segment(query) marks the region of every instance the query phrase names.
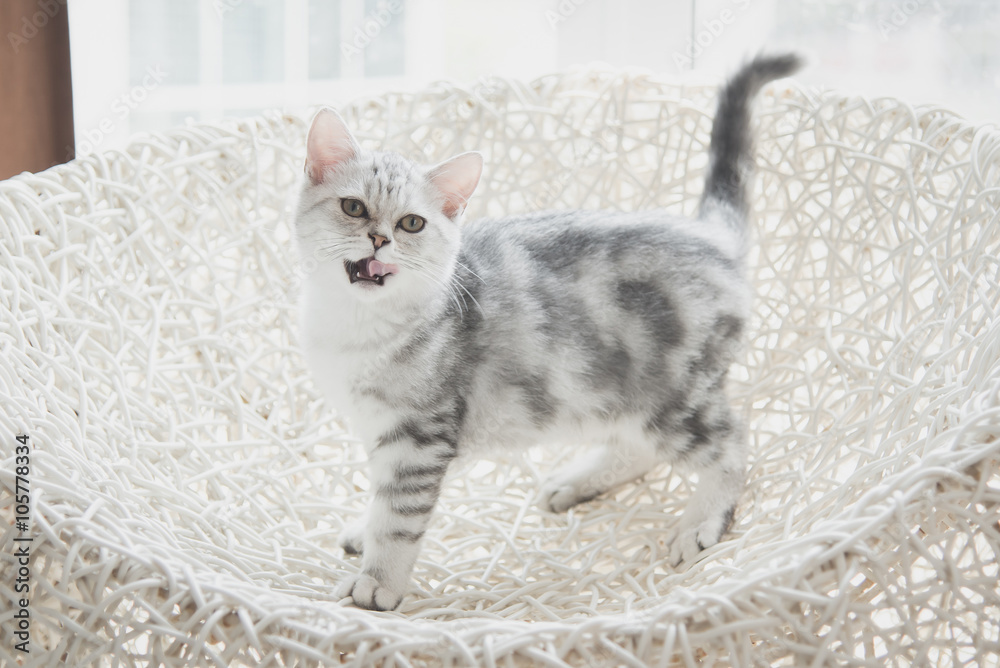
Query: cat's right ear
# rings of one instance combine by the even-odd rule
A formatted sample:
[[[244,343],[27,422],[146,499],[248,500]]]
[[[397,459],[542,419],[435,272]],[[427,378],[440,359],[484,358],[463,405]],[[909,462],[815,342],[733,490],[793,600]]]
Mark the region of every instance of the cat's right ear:
[[[307,139],[307,154],[305,170],[312,184],[316,185],[322,182],[326,175],[335,167],[353,158],[360,150],[359,146],[340,115],[332,108],[323,108],[314,117]]]

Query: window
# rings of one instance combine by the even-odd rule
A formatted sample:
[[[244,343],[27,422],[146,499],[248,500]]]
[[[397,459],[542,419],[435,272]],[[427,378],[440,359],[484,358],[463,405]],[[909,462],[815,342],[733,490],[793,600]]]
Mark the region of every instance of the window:
[[[713,80],[765,45],[802,49],[811,59],[800,80],[873,96],[890,95],[916,102],[940,103],[983,123],[1000,118],[1000,52],[993,47],[1000,30],[1000,4],[989,0],[699,0],[676,2],[657,0],[293,0],[92,0],[69,4],[74,83],[74,107],[79,153],[121,146],[131,132],[165,128],[192,119],[205,121],[275,109],[304,114],[313,105],[341,103],[369,92],[423,86],[446,77],[467,83],[492,74],[525,79],[598,60],[620,67],[641,66],[665,76]]]

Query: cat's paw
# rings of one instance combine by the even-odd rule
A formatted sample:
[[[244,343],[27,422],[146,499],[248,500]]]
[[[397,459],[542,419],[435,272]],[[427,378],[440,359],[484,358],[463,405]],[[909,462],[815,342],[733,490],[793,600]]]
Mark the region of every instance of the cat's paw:
[[[693,525],[683,525],[675,531],[669,540],[670,548],[669,560],[674,568],[683,563],[692,564],[702,551],[718,543],[726,528],[719,520],[707,520]]]
[[[400,603],[405,592],[396,590],[381,583],[373,577],[364,573],[359,573],[345,578],[338,587],[337,596],[341,598],[352,597],[355,605],[362,608],[379,611],[389,611],[395,609]]]
[[[363,522],[358,521],[350,524],[344,528],[338,539],[338,543],[345,553],[353,555],[359,555],[363,553],[365,527]]]
[[[539,504],[542,509],[554,513],[561,513],[576,505],[593,499],[599,494],[595,491],[583,492],[575,485],[562,482],[555,480],[546,482],[540,493]]]

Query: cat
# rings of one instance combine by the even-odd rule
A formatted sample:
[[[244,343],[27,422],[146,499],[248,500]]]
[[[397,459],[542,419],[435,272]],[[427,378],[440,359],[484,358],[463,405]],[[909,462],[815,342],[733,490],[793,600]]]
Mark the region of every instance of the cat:
[[[370,472],[370,505],[363,520],[347,528],[339,541],[347,553],[362,554],[361,571],[340,582],[338,594],[365,609],[394,610],[403,598],[449,464],[458,455],[562,440],[596,446],[546,482],[539,497],[542,508],[558,513],[641,476],[664,460],[698,474],[698,483],[670,543],[670,561],[676,566],[718,542],[729,526],[746,477],[746,436],[723,391],[728,369],[739,353],[753,293],[746,279],[748,184],[753,164],[750,105],[760,87],[799,68],[797,55],[756,56],[722,87],[711,133],[710,162],[696,220],[664,212],[550,211],[463,223],[464,211],[479,182],[484,164],[481,154],[468,151],[434,166],[421,166],[395,153],[363,150],[335,110],[319,110],[308,133],[305,173],[294,225],[299,254],[320,260],[303,282],[299,340],[306,362],[319,388],[365,442]]]

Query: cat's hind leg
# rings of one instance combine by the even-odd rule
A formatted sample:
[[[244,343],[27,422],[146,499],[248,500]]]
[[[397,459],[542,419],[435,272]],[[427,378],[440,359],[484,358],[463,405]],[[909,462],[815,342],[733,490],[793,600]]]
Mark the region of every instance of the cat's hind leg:
[[[610,491],[647,473],[658,461],[654,444],[641,440],[598,446],[581,454],[570,464],[556,471],[542,486],[538,503],[545,510],[552,512],[563,512],[575,505],[592,499],[606,492]]]
[[[367,523],[367,512],[363,516],[347,524],[338,537],[338,543],[346,554],[355,555],[363,554],[364,537]]]
[[[698,474],[697,487],[686,507],[679,524],[669,539],[671,564],[677,566],[683,562],[691,563],[701,551],[718,543],[730,525],[746,480],[746,447],[744,437],[726,406],[725,411],[726,417],[714,429],[703,423],[696,426],[693,436],[697,447],[683,460],[686,467]]]

